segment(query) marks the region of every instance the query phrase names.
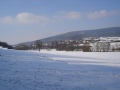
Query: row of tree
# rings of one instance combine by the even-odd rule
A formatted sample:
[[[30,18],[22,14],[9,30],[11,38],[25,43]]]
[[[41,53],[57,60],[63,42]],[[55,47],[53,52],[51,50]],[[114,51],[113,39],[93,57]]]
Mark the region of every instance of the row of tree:
[[[9,43],[3,42],[0,41],[0,46],[2,46],[4,48],[13,49],[12,45],[7,44]]]
[[[21,44],[15,47],[14,49],[19,50],[28,50],[32,49],[35,50],[39,50],[39,52],[42,47],[42,42],[39,40],[35,41],[35,43],[36,44],[32,45]]]
[[[61,51],[63,50],[68,51],[80,51],[87,52],[91,52],[91,46],[87,45],[80,46],[76,46],[68,44],[58,44],[58,47],[57,45],[56,50]]]
[[[65,50],[66,51],[79,51],[90,52],[91,50],[91,45],[90,47],[88,43],[86,43],[82,46],[74,46],[74,43],[73,42],[68,44],[66,43],[59,43],[55,41],[53,42],[50,43],[52,44],[45,46],[47,45],[44,45],[40,40],[36,40],[38,41],[35,41],[34,45],[28,45],[30,46],[23,44],[21,44],[14,48],[17,50],[31,50],[29,49],[35,50],[39,50],[39,52],[41,48],[50,50],[51,49],[55,49],[59,51]]]

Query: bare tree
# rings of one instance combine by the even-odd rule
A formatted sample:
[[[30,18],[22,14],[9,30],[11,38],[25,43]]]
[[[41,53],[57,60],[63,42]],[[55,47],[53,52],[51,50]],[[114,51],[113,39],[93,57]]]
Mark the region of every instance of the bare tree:
[[[35,44],[39,51],[40,51],[40,50],[42,46],[42,42],[40,40],[36,40],[35,43]]]

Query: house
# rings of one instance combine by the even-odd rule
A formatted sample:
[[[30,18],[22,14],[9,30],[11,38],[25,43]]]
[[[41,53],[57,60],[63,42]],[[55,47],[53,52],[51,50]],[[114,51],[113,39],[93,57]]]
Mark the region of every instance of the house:
[[[90,45],[92,46],[91,49],[93,52],[108,52],[110,49],[109,50],[110,46],[110,42],[104,41],[98,41],[100,42],[96,42]]]
[[[120,42],[112,42],[110,45],[110,51],[119,52],[120,50]]]

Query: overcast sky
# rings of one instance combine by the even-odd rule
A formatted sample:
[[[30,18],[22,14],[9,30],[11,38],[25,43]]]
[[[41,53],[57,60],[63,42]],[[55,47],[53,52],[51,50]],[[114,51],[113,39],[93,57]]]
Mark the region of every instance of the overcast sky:
[[[0,41],[4,41],[10,44],[16,44],[22,42],[30,41],[40,39],[59,34],[72,31],[85,30],[101,28],[110,27],[116,27],[120,26],[120,0],[0,0]]]

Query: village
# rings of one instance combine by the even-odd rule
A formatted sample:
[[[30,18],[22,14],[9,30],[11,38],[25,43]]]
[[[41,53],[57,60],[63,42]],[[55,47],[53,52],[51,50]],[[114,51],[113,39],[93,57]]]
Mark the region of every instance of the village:
[[[120,37],[102,37],[98,38],[88,37],[89,38],[84,38],[80,40],[64,40],[56,41],[46,42],[42,42],[39,40],[32,45],[30,45],[20,44],[19,46],[15,47],[15,49],[20,50],[31,50],[31,49],[33,50],[44,49],[48,50],[55,49],[58,51],[75,51],[90,52],[120,52]],[[38,44],[40,45],[37,45]]]

